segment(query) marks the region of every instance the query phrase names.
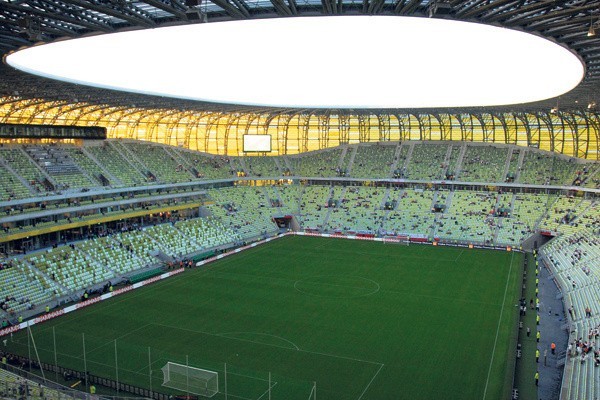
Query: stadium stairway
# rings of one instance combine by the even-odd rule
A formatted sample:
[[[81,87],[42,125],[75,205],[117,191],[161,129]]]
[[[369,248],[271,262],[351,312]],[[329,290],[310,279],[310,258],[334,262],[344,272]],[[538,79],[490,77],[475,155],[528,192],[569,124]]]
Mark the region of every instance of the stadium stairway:
[[[520,182],[521,174],[525,158],[527,151],[526,149],[520,149],[519,152],[519,157],[517,167],[517,173],[515,177],[515,182]]]
[[[23,186],[27,189],[28,193],[28,194],[34,195],[35,191],[33,187],[19,174],[11,167],[10,163],[8,163],[0,154],[0,165],[1,165],[11,174],[11,178],[18,181]],[[4,189],[8,189],[8,185]],[[27,193],[22,193],[26,195]]]
[[[81,149],[85,156],[86,156],[91,160],[102,170],[105,175],[111,182],[113,186],[117,186],[121,187],[125,185],[119,178],[114,175],[107,169],[105,167],[86,147],[87,146],[82,146]]]
[[[194,168],[193,167],[187,159],[182,156],[182,155],[177,149],[170,146],[162,145],[163,148],[171,158],[181,165],[184,168],[188,171],[189,171],[191,175],[195,177],[195,173],[193,172]]]
[[[378,205],[379,208],[384,209],[385,205],[388,200],[391,190],[392,189],[388,187],[385,191],[384,196],[383,196],[381,201]]]
[[[98,261],[98,257],[87,250],[83,247],[77,246],[78,251],[85,255],[90,262],[97,266],[99,270],[104,269],[105,269],[111,272],[112,272],[113,276],[118,276],[120,271],[113,269],[112,264],[106,263],[102,263]]]
[[[148,171],[148,168],[144,166],[138,158],[120,141],[108,141],[109,145],[116,151],[120,154],[123,159],[131,166],[131,168],[137,171],[147,180],[147,177],[145,171]]]
[[[406,157],[402,166],[403,171],[407,171],[406,170],[411,161],[413,153],[414,153],[415,145],[415,143],[410,143],[408,146],[408,151],[407,149]],[[403,147],[405,144],[404,142]]]
[[[444,156],[443,165],[445,166],[449,165],[453,151],[455,146],[454,147],[451,143],[447,148],[446,155]]]
[[[101,186],[101,185],[97,178],[93,176],[85,169],[82,164],[77,161],[69,151],[62,153],[72,162],[75,167],[79,172],[81,174],[87,178],[92,184],[92,188],[94,186]],[[71,149],[66,149],[69,150],[73,150]]]
[[[448,169],[452,171],[459,171],[459,167],[458,164],[460,160],[461,151],[462,149],[462,145],[460,144],[452,144],[452,152],[450,156],[449,164],[448,165]],[[453,179],[456,180],[456,177]]]
[[[125,186],[135,186],[146,182],[146,178],[130,164],[130,162],[118,151],[117,147],[111,144],[112,140],[108,140],[99,145],[94,145],[86,146],[86,151],[94,157],[103,166],[106,171],[110,173],[119,181]]]
[[[511,243],[500,241],[500,237],[502,229],[504,222],[510,220],[513,216],[513,212],[515,204],[516,198],[516,194],[512,193],[509,205],[509,217],[498,217],[496,220],[496,228],[493,239],[493,243],[497,245],[516,245],[517,243]],[[496,211],[501,205],[500,202],[501,196],[498,197],[495,207]]]
[[[400,142],[396,147],[395,149],[394,156],[392,163],[389,170],[388,169],[387,177],[392,177],[394,172],[398,167],[399,162],[402,161],[402,162],[405,160],[400,160],[400,156],[402,152],[402,149],[405,144],[404,142]]]
[[[548,265],[561,288],[565,307],[572,307],[574,311],[574,317],[567,313],[571,334],[569,339],[571,343],[576,339],[596,342],[597,338],[590,337],[589,331],[600,326],[600,311],[597,307],[600,303],[600,274],[597,269],[600,251],[597,245],[599,240],[597,232],[590,230],[584,230],[571,235],[563,235],[544,245],[540,252],[543,260]],[[584,361],[574,350],[566,360],[564,382],[562,389],[562,398],[572,400],[595,399],[600,382],[600,369],[594,365],[593,354],[588,355]],[[586,317],[584,311],[588,306],[592,308],[592,317]]]
[[[283,207],[290,210],[292,215],[296,215],[300,214],[300,203],[305,191],[306,186],[302,185],[303,186],[285,186],[275,187],[279,198],[281,199]]]
[[[467,151],[467,147],[466,143],[462,143],[460,148],[460,152],[457,160],[454,173],[455,175],[455,179],[458,179],[461,175],[461,171],[463,166],[463,162],[465,155]]]
[[[597,184],[593,183],[596,182],[600,181],[600,166],[599,164],[596,168],[589,173],[586,179],[585,184],[586,187],[592,187],[599,188],[600,186],[600,185],[596,183]]]
[[[56,286],[57,292],[60,293],[68,293],[69,289],[58,280],[53,280],[51,276],[49,275],[47,271],[41,269],[36,267],[31,261],[31,259],[23,258],[19,261],[22,263],[23,267],[28,269],[41,276],[47,281],[45,282],[51,282],[52,285]]]
[[[279,161],[283,163],[283,165],[280,165],[281,169],[286,169],[292,173],[294,176],[295,172],[293,169],[288,157],[286,156],[282,156]]]
[[[17,157],[21,157],[22,161],[20,165],[24,167],[29,170],[29,173],[40,175],[44,178],[48,180],[55,188],[58,183],[42,168],[30,157],[23,147],[15,147],[14,150],[18,153]],[[17,171],[18,173],[23,175],[23,170],[21,171]]]
[[[251,173],[246,165],[244,157],[239,157],[238,160],[237,160],[242,170],[244,171],[246,176],[251,176]]]
[[[272,188],[272,192],[274,199],[275,200],[279,202],[279,204],[283,204],[283,201],[280,194],[279,190],[277,190],[277,187],[273,186]],[[297,209],[296,210],[297,212]]]
[[[328,199],[333,200],[335,203],[337,200],[337,206],[327,208],[327,211],[322,221],[323,228],[324,227],[326,227],[330,218],[332,211],[340,205],[342,204],[343,200],[343,194],[339,199],[334,197],[336,196],[335,189],[336,187],[331,186],[329,194]]]
[[[282,163],[283,159],[279,157],[274,157],[274,161],[281,176],[285,175],[284,174],[285,168],[282,167]]]
[[[513,148],[509,148],[506,160],[502,174],[500,179],[504,180],[508,175],[511,163],[512,156],[513,152]]]
[[[453,191],[449,191],[446,196],[445,200],[446,210],[449,210],[451,207],[452,203],[452,199],[455,192]]]
[[[346,147],[346,151],[342,154],[341,160],[344,160],[349,150],[351,152],[346,166],[345,167],[348,176],[352,176],[352,169],[354,165],[354,161],[356,157],[359,147],[360,146],[355,146],[351,148],[353,149],[348,149],[348,147]],[[340,165],[343,169],[343,164],[341,161]]]
[[[343,146],[342,149],[341,153],[337,161],[335,166],[343,167],[343,160],[345,160],[348,153],[349,150],[350,152],[350,148],[347,146]]]

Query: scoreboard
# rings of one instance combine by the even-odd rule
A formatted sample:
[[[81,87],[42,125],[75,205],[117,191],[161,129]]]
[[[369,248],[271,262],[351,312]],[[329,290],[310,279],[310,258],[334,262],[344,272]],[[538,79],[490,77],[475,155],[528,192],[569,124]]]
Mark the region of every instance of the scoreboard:
[[[271,152],[271,135],[267,134],[255,134],[257,135],[243,134],[243,153],[252,152]]]
[[[15,124],[0,123],[0,138],[5,139],[84,139],[103,140],[107,138],[107,132],[105,127],[91,126],[73,126],[51,125]]]

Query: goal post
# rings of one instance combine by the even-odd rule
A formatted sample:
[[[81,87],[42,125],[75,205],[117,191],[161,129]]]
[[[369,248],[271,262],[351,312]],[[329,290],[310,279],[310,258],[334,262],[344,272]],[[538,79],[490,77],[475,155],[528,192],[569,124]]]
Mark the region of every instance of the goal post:
[[[219,389],[218,384],[218,372],[207,370],[184,365],[171,362],[167,362],[161,369],[163,373],[163,386],[185,392],[207,397],[211,397],[218,393]]]

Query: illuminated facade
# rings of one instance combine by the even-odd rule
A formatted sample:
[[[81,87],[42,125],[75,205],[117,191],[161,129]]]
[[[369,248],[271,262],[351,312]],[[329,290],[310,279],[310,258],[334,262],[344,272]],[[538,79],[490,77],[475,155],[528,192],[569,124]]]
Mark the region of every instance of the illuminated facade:
[[[216,154],[243,155],[243,134],[269,134],[272,138],[272,151],[269,155],[293,154],[341,145],[365,142],[419,140],[447,140],[513,144],[538,148],[580,158],[599,160],[600,116],[597,112],[518,112],[506,113],[492,112],[470,113],[413,113],[375,112],[363,114],[337,110],[315,110],[247,112],[223,111],[218,112],[169,109],[154,109],[107,105],[95,105],[79,102],[51,101],[40,99],[22,99],[16,96],[0,97],[0,123],[75,125],[106,127],[108,138],[124,138],[151,141]]]

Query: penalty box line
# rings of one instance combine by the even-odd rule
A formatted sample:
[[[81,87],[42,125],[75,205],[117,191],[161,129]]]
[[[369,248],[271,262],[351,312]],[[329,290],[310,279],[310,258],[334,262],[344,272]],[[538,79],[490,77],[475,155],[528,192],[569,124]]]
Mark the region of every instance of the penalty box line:
[[[384,365],[383,363],[372,361],[355,358],[346,356],[342,356],[333,354],[294,348],[287,347],[261,342],[254,341],[249,339],[245,339],[228,336],[221,334],[217,334],[209,332],[178,327],[163,324],[151,323],[151,325],[159,326],[172,329],[185,331],[212,336],[241,341],[249,342],[261,345],[283,349],[293,351],[297,351],[305,353],[318,355],[335,358],[348,360],[358,362],[371,364],[380,367]]]
[[[274,387],[279,383],[276,381],[272,381],[269,389],[268,389],[256,399],[246,397],[239,395],[228,393],[229,397],[237,398],[243,400],[260,400]],[[227,375],[233,375],[251,379],[264,382],[268,382],[267,379],[246,375],[228,371]],[[134,371],[126,368],[119,368],[119,370],[139,375],[147,376],[141,372],[149,366],[145,366],[142,368]],[[55,353],[68,358],[72,358],[83,361],[83,356],[79,357],[60,352]],[[96,361],[89,361],[89,365],[99,365],[105,367],[113,367],[115,366]],[[161,361],[165,363],[169,361],[168,359],[161,357],[151,363],[151,366],[153,366]],[[47,352],[53,352],[53,350],[42,347],[38,349]],[[23,345],[19,340],[14,342]],[[154,324],[146,324],[145,327],[148,326]],[[222,373],[225,371],[217,371]],[[155,370],[151,371],[155,373]]]
[[[292,348],[254,341],[249,339],[244,339],[226,336],[209,332],[189,329],[162,324],[153,323],[148,325],[155,325],[173,329],[208,335],[218,337],[222,337],[235,340],[249,342],[261,345],[283,349],[291,351],[297,351],[317,355],[364,363],[379,367],[376,371],[373,376],[357,399],[357,400],[361,400],[371,385],[385,365],[384,363],[366,360],[350,357],[314,351]]]
[[[241,376],[239,377],[249,378],[260,381],[267,382],[268,382],[268,379],[267,379],[251,376],[228,371],[227,374],[230,375]],[[171,362],[173,361],[163,357],[161,357],[151,362],[151,367],[158,363],[159,365],[163,363]],[[149,367],[145,366],[135,371],[135,373],[140,374]],[[224,373],[224,371],[220,370],[215,370],[214,372]],[[153,373],[157,370],[152,370]],[[275,384],[277,383],[276,381]]]
[[[235,372],[227,371],[227,375],[231,375],[240,376],[243,378],[247,378],[257,380],[255,381],[269,382],[269,379],[259,378],[255,376],[246,375]],[[151,367],[157,364],[161,364],[165,363],[165,364],[169,362],[169,360],[161,356],[159,359],[152,361]],[[141,375],[144,370],[149,367],[146,365],[134,372]],[[277,385],[277,381],[271,381],[271,388]],[[213,371],[218,372],[224,375],[225,371],[218,370]],[[153,369],[152,372],[155,372],[161,369],[160,368],[157,370]]]
[[[146,324],[144,325],[129,331],[105,343],[95,347],[89,350],[86,350],[86,355],[88,355],[110,344],[112,344],[117,340],[122,339],[132,334],[145,328],[152,324]],[[82,353],[76,358],[81,358],[83,357],[83,353]]]
[[[237,398],[244,400],[260,400],[272,390],[278,383],[277,381],[271,381],[269,388],[264,391],[259,397],[255,399],[246,397],[245,396],[228,393],[228,397],[232,397]],[[269,383],[269,380],[267,379],[246,375],[228,371],[226,375],[233,375],[258,381]],[[157,364],[161,364],[169,362],[167,358],[160,357],[160,358],[152,362],[150,366]],[[141,369],[137,370],[136,373],[141,374],[141,370],[142,371],[147,368],[146,366]],[[215,370],[216,373],[224,374],[224,370]],[[220,391],[217,393],[225,393]],[[156,372],[153,369],[152,372]]]

